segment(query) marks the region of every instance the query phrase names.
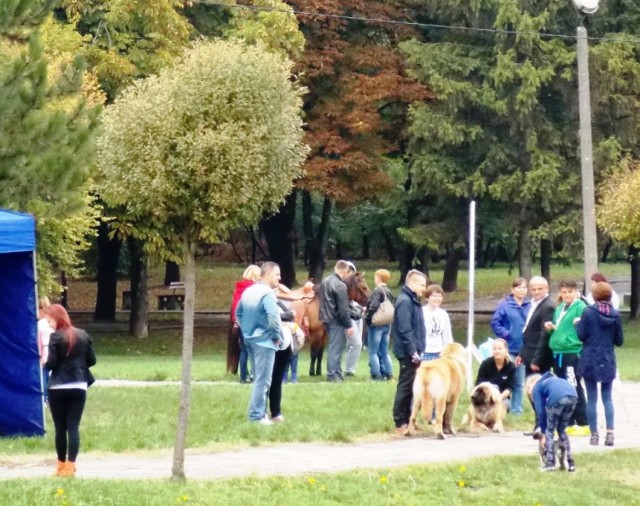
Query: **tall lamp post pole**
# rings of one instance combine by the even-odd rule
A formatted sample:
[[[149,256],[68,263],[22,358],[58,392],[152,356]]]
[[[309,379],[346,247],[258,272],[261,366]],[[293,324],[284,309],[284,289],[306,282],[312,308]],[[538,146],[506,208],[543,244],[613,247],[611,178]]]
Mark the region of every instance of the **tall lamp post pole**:
[[[595,211],[595,193],[594,182],[590,92],[588,54],[588,42],[587,31],[582,22],[582,14],[593,14],[598,10],[599,0],[572,0],[575,7],[580,14],[580,24],[577,29],[577,56],[579,103],[580,141],[583,214],[584,268],[585,284],[585,294],[589,291],[589,282],[591,275],[598,271],[598,261],[597,238]]]

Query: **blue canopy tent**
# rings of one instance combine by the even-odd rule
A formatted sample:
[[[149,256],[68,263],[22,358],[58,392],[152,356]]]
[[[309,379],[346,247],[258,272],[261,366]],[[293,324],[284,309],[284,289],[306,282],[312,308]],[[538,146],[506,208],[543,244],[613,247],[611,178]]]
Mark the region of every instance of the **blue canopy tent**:
[[[35,220],[31,215],[0,209],[0,436],[26,435],[31,436],[44,434],[45,430],[41,371],[37,341],[37,316],[35,266]]]

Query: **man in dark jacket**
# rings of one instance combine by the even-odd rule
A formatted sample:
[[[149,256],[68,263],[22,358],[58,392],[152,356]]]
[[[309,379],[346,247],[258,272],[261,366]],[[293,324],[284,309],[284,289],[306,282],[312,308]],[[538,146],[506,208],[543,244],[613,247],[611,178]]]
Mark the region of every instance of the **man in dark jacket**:
[[[553,363],[553,355],[549,346],[549,335],[544,327],[545,322],[552,321],[555,309],[555,303],[549,295],[549,286],[547,280],[541,276],[533,276],[529,283],[529,290],[531,294],[531,307],[523,331],[523,345],[515,360],[517,366],[524,364],[526,377],[534,373],[539,373],[543,374],[551,370]],[[536,421],[532,431],[525,432],[525,436],[533,434],[539,425],[539,421],[536,415]]]
[[[397,387],[393,409],[393,416],[397,433],[402,435],[407,428],[411,413],[411,407],[413,394],[412,389],[417,369],[421,362],[421,357],[426,347],[426,332],[421,304],[419,298],[425,290],[427,282],[426,276],[421,272],[416,270],[412,270],[407,274],[405,283],[397,299],[392,327],[392,332],[394,336],[394,354],[400,363]]]
[[[523,345],[515,361],[516,365],[524,364],[526,376],[536,373],[543,374],[551,369],[553,362],[553,357],[548,344],[548,334],[543,326],[545,322],[552,321],[555,308],[555,303],[549,295],[549,286],[547,280],[540,276],[534,276],[529,283],[529,289],[532,297],[530,310],[523,331]]]
[[[332,382],[343,382],[343,377],[341,364],[342,356],[346,343],[346,337],[351,335],[353,331],[346,284],[342,281],[348,274],[348,263],[340,259],[335,265],[334,273],[323,280],[321,287],[319,317],[325,326],[328,336],[327,381]]]

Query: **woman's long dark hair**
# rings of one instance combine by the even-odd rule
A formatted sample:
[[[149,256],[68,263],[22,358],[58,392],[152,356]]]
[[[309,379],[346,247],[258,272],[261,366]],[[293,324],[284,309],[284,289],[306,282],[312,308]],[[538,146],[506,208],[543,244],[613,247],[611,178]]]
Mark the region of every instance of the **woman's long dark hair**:
[[[76,333],[75,329],[72,325],[70,318],[65,308],[59,304],[51,304],[48,309],[48,314],[56,323],[55,332],[59,331],[63,335],[63,339],[67,346],[67,356],[70,354],[74,347],[76,342]]]

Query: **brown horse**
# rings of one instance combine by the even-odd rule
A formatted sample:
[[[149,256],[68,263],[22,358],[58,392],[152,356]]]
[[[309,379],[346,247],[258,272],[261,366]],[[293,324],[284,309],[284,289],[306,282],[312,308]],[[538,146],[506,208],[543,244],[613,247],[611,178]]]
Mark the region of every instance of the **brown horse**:
[[[308,329],[311,359],[309,374],[312,376],[318,376],[322,375],[322,362],[324,349],[328,340],[328,336],[324,324],[320,321],[319,316],[320,299],[319,297],[320,285],[316,285],[314,289],[315,296],[310,302],[307,307],[306,315],[309,322],[309,331]],[[364,278],[364,273],[351,273],[343,280],[347,286],[348,299],[356,302],[364,307],[368,302],[371,292]]]

